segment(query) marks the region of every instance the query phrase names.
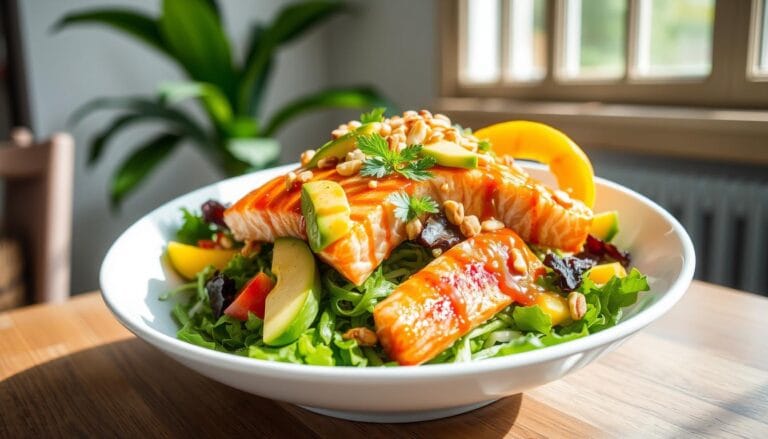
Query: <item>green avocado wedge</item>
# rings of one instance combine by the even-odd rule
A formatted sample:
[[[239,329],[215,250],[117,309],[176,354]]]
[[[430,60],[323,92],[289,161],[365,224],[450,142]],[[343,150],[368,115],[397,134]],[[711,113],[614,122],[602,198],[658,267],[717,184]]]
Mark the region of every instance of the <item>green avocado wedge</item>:
[[[319,148],[313,157],[306,166],[307,170],[316,167],[319,161],[324,158],[334,157],[341,160],[347,153],[357,149],[357,141],[358,137],[369,135],[373,133],[374,123],[366,123],[357,128],[357,129],[342,136],[337,139],[329,141]]]
[[[608,211],[594,214],[593,219],[589,233],[593,236],[606,242],[610,242],[615,237],[619,230],[618,224],[619,220],[617,211]]]
[[[329,245],[348,233],[351,227],[350,215],[351,211],[345,192],[339,183],[327,180],[319,180],[303,184],[301,190],[301,207],[306,225],[306,232],[311,249],[315,252],[320,252]]]
[[[453,142],[447,141],[440,141],[435,143],[424,145],[422,149],[423,155],[433,157],[436,161],[438,165],[449,167],[470,169],[477,168],[478,164],[478,158],[477,154],[464,148]]]
[[[314,321],[318,313],[321,296],[321,284],[319,271],[314,256],[305,242],[294,238],[277,238],[274,244],[273,252],[272,271],[277,278],[277,282],[266,298],[263,332],[264,343],[270,346],[281,346],[297,340],[301,334],[309,328]]]

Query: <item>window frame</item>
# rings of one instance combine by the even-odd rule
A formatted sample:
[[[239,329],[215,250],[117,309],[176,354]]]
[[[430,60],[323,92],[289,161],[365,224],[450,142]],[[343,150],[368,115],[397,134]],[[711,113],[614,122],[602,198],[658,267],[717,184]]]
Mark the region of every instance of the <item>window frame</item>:
[[[698,78],[637,78],[632,75],[635,54],[633,41],[637,32],[632,16],[638,12],[639,0],[628,0],[627,19],[626,63],[624,76],[617,79],[564,79],[558,74],[563,54],[561,48],[565,4],[565,0],[547,0],[546,24],[549,31],[547,39],[547,68],[543,80],[527,82],[506,82],[508,26],[507,0],[502,0],[501,73],[499,82],[486,84],[469,84],[461,81],[461,62],[466,24],[464,20],[467,0],[442,0],[440,4],[440,36],[442,56],[441,96],[446,97],[489,97],[541,101],[594,101],[629,104],[683,105],[711,107],[768,108],[768,75],[755,76],[751,69],[758,50],[756,46],[759,20],[752,15],[760,6],[759,0],[716,0],[712,39],[712,69],[709,76]],[[729,32],[734,29],[749,29],[749,32]]]
[[[439,76],[439,96],[433,106],[465,126],[480,127],[506,120],[523,119],[540,121],[554,126],[564,131],[587,150],[600,149],[631,152],[676,158],[689,158],[768,166],[768,74],[751,83],[746,79],[757,49],[750,50],[750,42],[757,39],[756,20],[750,20],[750,12],[756,8],[755,2],[747,0],[717,1],[713,37],[713,78],[719,68],[714,63],[717,56],[739,65],[742,80],[711,80],[704,85],[679,83],[662,85],[654,83],[631,84],[628,91],[622,92],[625,84],[578,84],[584,91],[579,91],[576,86],[552,87],[551,68],[547,69],[546,82],[538,86],[519,82],[514,88],[497,86],[466,86],[459,83],[459,4],[461,0],[440,0],[437,12],[438,37],[441,60]],[[727,39],[720,37],[731,26],[745,25],[749,26],[749,37],[743,32],[731,48]],[[548,38],[547,61],[550,66],[554,56],[553,38]],[[549,0],[548,28],[555,18],[553,5],[557,0]],[[721,87],[711,94],[708,87]]]

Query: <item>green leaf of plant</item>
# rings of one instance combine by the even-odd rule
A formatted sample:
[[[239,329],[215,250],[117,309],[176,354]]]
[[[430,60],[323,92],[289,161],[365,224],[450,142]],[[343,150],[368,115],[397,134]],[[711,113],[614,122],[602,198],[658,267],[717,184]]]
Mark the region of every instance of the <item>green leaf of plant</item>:
[[[356,87],[354,88],[331,88],[298,99],[284,106],[275,114],[262,132],[263,136],[271,136],[285,123],[291,119],[300,115],[317,109],[334,108],[366,108],[382,106],[387,106],[387,100],[373,89],[366,87]]]
[[[118,207],[126,196],[137,188],[144,178],[160,164],[172,151],[178,144],[183,137],[176,134],[165,133],[158,136],[143,145],[121,164],[112,181],[111,196],[111,202],[113,207]]]
[[[176,103],[189,98],[200,98],[210,116],[220,128],[225,128],[231,124],[233,119],[233,114],[231,106],[226,97],[218,87],[212,84],[200,82],[178,81],[166,82],[160,85],[159,92],[161,101],[168,104]]]
[[[217,85],[228,97],[234,94],[235,78],[232,62],[229,42],[217,17],[207,3],[203,0],[164,0],[160,22],[160,30],[169,49],[179,61],[192,79]]]
[[[273,22],[264,30],[254,30],[245,63],[242,69],[241,78],[238,91],[238,101],[237,108],[239,114],[255,114],[256,108],[252,107],[254,93],[259,93],[266,82],[267,78],[277,46],[292,41],[329,17],[344,10],[345,5],[338,1],[306,1],[289,5],[283,8]]]
[[[73,112],[68,122],[74,125],[93,112],[108,109],[119,109],[142,115],[148,119],[152,117],[170,122],[175,129],[190,137],[205,148],[210,148],[213,144],[206,130],[193,119],[181,111],[167,106],[157,100],[141,97],[107,97],[92,100],[84,104]]]
[[[256,117],[259,113],[263,97],[266,91],[266,87],[272,70],[273,60],[270,55],[263,67],[259,72],[253,83],[248,113]],[[266,28],[263,24],[257,23],[252,27],[245,54],[244,69],[246,69],[254,63],[259,51],[259,45],[262,41]]]
[[[545,334],[550,334],[552,327],[552,322],[550,316],[544,313],[538,305],[524,307],[520,306],[516,307],[513,312],[513,318],[518,328],[525,331],[536,331]]]
[[[253,170],[262,169],[268,166],[276,164],[279,158],[280,150],[280,145],[274,138],[240,138],[238,139],[230,139],[227,144],[228,151],[237,159],[248,164]]]
[[[71,25],[88,24],[103,25],[130,35],[166,55],[172,56],[162,37],[158,24],[156,20],[140,12],[126,9],[95,9],[66,15],[55,24],[52,29],[58,31]]]

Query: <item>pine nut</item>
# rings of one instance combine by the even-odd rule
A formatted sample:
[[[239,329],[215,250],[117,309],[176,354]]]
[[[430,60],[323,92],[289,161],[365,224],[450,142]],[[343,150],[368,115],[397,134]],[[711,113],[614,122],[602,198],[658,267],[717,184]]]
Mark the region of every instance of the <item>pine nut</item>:
[[[433,132],[430,136],[424,143],[425,145],[428,144],[436,143],[444,139],[444,135],[442,132],[438,131],[433,131]]]
[[[443,252],[442,249],[438,248],[435,248],[431,250],[431,252],[432,256],[436,258],[440,256]]]
[[[585,296],[581,293],[574,291],[572,291],[567,298],[570,315],[572,320],[576,321],[581,320],[584,316],[587,309],[587,305]]]
[[[311,171],[304,171],[300,173],[299,172],[297,180],[302,183],[305,183],[309,181],[313,178],[313,172]]]
[[[311,149],[310,149],[303,152],[300,157],[300,161],[302,166],[305,166],[311,161],[315,154],[315,150]]]
[[[403,113],[403,118],[418,116],[418,114],[417,112],[412,110],[408,110]]]
[[[414,218],[413,220],[409,221],[406,225],[406,232],[409,240],[415,240],[420,234],[422,232],[423,226],[421,222],[418,218]]]
[[[504,223],[495,219],[491,219],[481,222],[481,230],[485,232],[494,232],[505,228]]]
[[[513,268],[520,274],[525,274],[528,269],[527,264],[524,257],[519,249],[515,248],[512,250],[513,264]]]
[[[419,111],[419,115],[425,118],[426,119],[432,119],[433,117],[431,112],[425,109],[423,109]]]
[[[443,194],[447,194],[449,192],[450,188],[449,184],[448,183],[444,183],[440,186],[440,190]]]
[[[379,133],[382,137],[385,137],[391,134],[392,130],[391,124],[387,123],[383,123],[380,128]]]
[[[319,160],[317,164],[319,169],[328,169],[333,168],[337,165],[339,161],[337,157],[327,157]]]
[[[342,136],[348,133],[348,130],[339,128],[340,129],[333,130],[331,134],[333,140],[337,139]]]
[[[358,173],[362,166],[362,160],[350,160],[352,161],[347,161],[336,166],[336,171],[341,175],[346,177],[351,176]]]
[[[366,157],[364,153],[358,149],[355,149],[355,150],[348,152],[346,156],[346,161],[359,160],[365,160]]]
[[[468,215],[470,216],[465,216],[460,226],[460,231],[465,237],[470,238],[480,233],[481,229],[480,223],[478,218],[473,215]]]
[[[376,334],[371,330],[367,328],[363,327],[358,327],[350,329],[342,335],[342,338],[346,340],[355,340],[359,346],[375,346],[378,341]]]
[[[378,186],[378,181],[374,180],[370,180],[368,183],[368,188],[371,189],[376,189]]]
[[[447,220],[452,224],[457,225],[461,225],[464,220],[464,205],[453,200],[446,200],[443,204],[443,206]]]
[[[426,138],[429,134],[428,128],[426,124],[421,120],[417,120],[413,125],[409,131],[406,139],[406,143],[410,145],[417,144],[421,144]]]
[[[295,172],[291,171],[286,176],[285,181],[285,185],[286,191],[290,191],[294,186],[297,180],[297,175]]]
[[[438,113],[434,115],[434,117],[435,119],[442,120],[449,123],[449,126],[451,121],[450,120],[446,115],[439,113]]]
[[[358,128],[362,125],[361,122],[360,122],[356,120],[352,120],[347,123],[347,126],[349,130],[353,130]]]

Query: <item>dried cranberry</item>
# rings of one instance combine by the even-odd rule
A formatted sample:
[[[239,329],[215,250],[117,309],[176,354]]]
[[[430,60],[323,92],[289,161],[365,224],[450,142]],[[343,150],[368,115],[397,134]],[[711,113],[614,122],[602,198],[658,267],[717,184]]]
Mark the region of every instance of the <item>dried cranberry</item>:
[[[215,318],[219,318],[223,312],[235,299],[237,292],[235,281],[234,280],[218,272],[206,283],[205,287],[209,297],[209,302]]]
[[[224,221],[224,212],[226,207],[217,201],[213,200],[209,200],[201,205],[202,214],[204,221],[210,224],[214,224],[219,226],[223,228],[227,228],[227,227]]]
[[[564,291],[572,291],[578,288],[582,282],[584,273],[595,265],[596,261],[590,258],[582,258],[575,256],[569,256],[561,257],[553,253],[548,253],[544,259],[544,265],[551,268],[555,274],[555,283]]]
[[[582,252],[575,256],[584,259],[588,258],[594,260],[598,263],[617,261],[626,268],[628,268],[630,263],[630,257],[629,253],[623,252],[612,244],[603,241],[591,235],[588,235]]]
[[[419,236],[415,240],[417,244],[421,245],[431,250],[438,249],[445,251],[462,241],[462,238],[457,227],[450,223],[444,215],[432,215],[426,221]]]

